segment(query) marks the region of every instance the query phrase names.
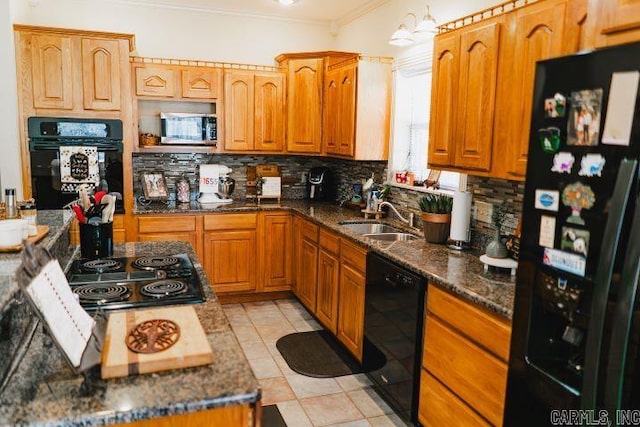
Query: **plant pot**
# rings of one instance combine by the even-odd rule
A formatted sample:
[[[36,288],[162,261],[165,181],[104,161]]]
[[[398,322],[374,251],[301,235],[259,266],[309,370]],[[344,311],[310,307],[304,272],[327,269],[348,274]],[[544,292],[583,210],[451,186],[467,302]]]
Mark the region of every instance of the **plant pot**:
[[[451,214],[440,214],[423,212],[422,214],[423,228],[425,240],[430,243],[444,243],[449,239],[450,230]]]

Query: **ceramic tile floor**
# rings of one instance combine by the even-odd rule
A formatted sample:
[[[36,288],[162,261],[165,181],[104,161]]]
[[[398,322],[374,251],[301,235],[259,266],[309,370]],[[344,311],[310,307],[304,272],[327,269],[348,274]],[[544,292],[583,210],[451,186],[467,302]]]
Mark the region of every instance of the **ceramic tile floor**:
[[[276,404],[283,418],[289,427],[325,426],[363,427],[368,426],[407,426],[379,396],[370,387],[371,383],[364,374],[322,379],[308,377],[296,373],[290,369],[276,348],[276,341],[281,337],[290,333],[316,330],[322,328],[296,299],[286,299],[284,300],[223,305],[224,310],[262,389],[262,405]]]

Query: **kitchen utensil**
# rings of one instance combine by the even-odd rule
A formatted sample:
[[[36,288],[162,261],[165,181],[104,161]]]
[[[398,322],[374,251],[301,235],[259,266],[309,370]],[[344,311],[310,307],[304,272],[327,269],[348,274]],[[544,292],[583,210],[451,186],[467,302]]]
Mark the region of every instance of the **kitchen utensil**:
[[[224,199],[228,199],[234,191],[235,187],[235,180],[230,177],[220,177],[218,181],[218,190],[216,193],[218,196]]]
[[[81,207],[85,211],[89,209],[91,205],[90,196],[90,187],[86,184],[82,184],[78,186],[78,193]]]
[[[101,375],[103,379],[128,376],[133,373],[141,374],[166,370],[183,368],[204,365],[212,363],[214,359],[212,350],[194,308],[189,306],[114,312],[109,317],[102,355]],[[180,335],[174,345],[162,351],[155,353],[137,353],[128,349],[125,340],[131,329],[136,325],[154,319],[164,319],[175,323],[180,329]]]

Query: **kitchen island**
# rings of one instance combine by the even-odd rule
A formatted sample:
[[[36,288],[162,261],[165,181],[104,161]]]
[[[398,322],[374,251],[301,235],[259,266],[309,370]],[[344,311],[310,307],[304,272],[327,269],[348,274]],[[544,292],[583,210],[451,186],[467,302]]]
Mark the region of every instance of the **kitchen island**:
[[[205,303],[193,305],[214,353],[214,363],[205,366],[106,380],[100,380],[99,371],[94,368],[87,377],[75,375],[46,335],[39,328],[7,389],[0,396],[0,425],[92,426],[117,424],[142,421],[141,425],[211,425],[224,419],[224,425],[246,425],[246,420],[251,417],[260,398],[258,384],[202,268],[189,244],[178,242],[122,243],[114,247],[114,257],[132,257],[150,255],[169,255],[186,252],[191,257],[202,283],[206,299]]]

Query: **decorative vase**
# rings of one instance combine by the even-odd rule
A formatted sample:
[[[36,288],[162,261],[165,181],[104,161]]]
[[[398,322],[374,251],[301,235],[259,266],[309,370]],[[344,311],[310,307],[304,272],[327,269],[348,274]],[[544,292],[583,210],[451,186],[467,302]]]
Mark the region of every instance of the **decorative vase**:
[[[500,237],[500,231],[496,229],[496,233],[492,241],[487,245],[486,250],[486,255],[493,258],[505,258],[508,256],[508,252],[506,246],[502,241]]]
[[[450,230],[451,214],[442,214],[423,212],[421,217],[423,222],[423,228],[425,240],[430,243],[444,243],[449,239]]]

